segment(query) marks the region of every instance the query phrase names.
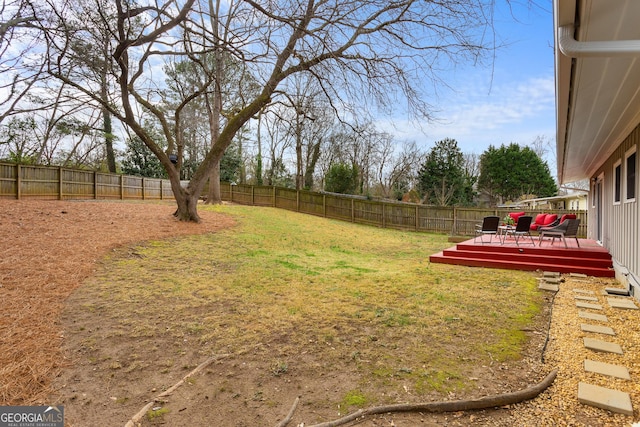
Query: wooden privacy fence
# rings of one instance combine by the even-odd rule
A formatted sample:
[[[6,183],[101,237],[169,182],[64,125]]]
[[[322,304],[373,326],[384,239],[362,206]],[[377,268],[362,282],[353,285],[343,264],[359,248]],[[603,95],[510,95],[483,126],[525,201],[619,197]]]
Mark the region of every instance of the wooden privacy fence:
[[[395,229],[442,233],[453,235],[470,236],[474,234],[475,227],[484,216],[495,215],[505,217],[511,209],[441,207],[395,202],[372,200],[362,197],[267,186],[237,185],[221,182],[221,196],[223,200],[246,205],[275,207],[303,213],[362,224]],[[155,200],[173,199],[173,194],[169,180],[138,177],[64,168],[0,163],[0,198],[77,200],[86,199]],[[581,220],[579,236],[586,236],[587,211],[553,211],[558,214],[575,213]],[[528,215],[534,216],[543,211],[527,211]]]
[[[173,199],[173,194],[169,180],[147,178],[57,167],[22,165],[0,163],[0,198],[35,199],[56,199],[60,200],[79,199],[136,199],[140,200],[167,199]]]
[[[363,197],[333,194],[266,186],[236,185],[221,183],[221,199],[241,204],[257,206],[270,206],[323,217],[388,228],[428,232],[444,233],[453,235],[470,236],[474,235],[476,224],[480,223],[485,216],[497,215],[503,218],[510,212],[518,209],[439,207],[406,203],[370,200]],[[579,237],[586,237],[587,211],[553,210],[560,216],[566,213],[576,214],[581,220]],[[535,216],[545,211],[535,210],[527,210],[527,215]]]

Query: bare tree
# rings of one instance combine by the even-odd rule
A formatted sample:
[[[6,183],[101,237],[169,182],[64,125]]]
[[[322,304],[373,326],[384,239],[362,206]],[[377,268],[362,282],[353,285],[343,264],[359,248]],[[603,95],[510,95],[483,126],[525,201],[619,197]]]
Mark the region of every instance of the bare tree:
[[[71,64],[70,29],[63,20],[72,10],[61,10],[58,2],[50,0],[49,7],[55,11],[56,25],[47,25],[48,40],[52,43],[47,63],[51,74],[72,85],[86,97],[102,105],[133,130],[159,159],[167,170],[178,207],[175,215],[182,220],[198,221],[197,201],[215,165],[242,126],[266,107],[281,98],[283,83],[299,73],[308,72],[324,92],[338,114],[350,114],[365,97],[387,111],[395,108],[397,97],[402,96],[415,114],[425,120],[431,117],[431,108],[422,95],[427,86],[421,82],[435,83],[442,77],[438,72],[452,61],[478,60],[493,47],[484,38],[484,29],[491,27],[493,0],[423,1],[419,0],[321,1],[317,0],[266,2],[251,0],[231,4],[232,8],[209,8],[208,13],[216,14],[217,22],[229,36],[220,44],[220,33],[205,25],[194,0],[174,0],[140,6],[133,3],[114,1],[117,19],[109,26],[113,39],[111,54],[116,64],[114,71],[118,84],[119,102],[106,105],[95,90],[67,77],[63,70]],[[180,185],[180,159],[174,166],[169,157],[181,144],[182,131],[179,116],[185,105],[203,94],[203,88],[197,89],[175,109],[171,122],[159,108],[159,88],[153,78],[154,64],[170,56],[186,57],[184,38],[205,32],[207,43],[200,46],[201,53],[220,48],[239,59],[260,84],[259,94],[246,99],[241,108],[231,112],[207,155],[186,186]],[[147,135],[139,119],[141,111],[154,115],[161,123],[169,146],[164,151]]]
[[[36,60],[32,54],[43,42],[38,23],[38,10],[34,3],[28,0],[3,0],[0,6],[0,125],[8,117],[19,114],[32,112],[39,107],[29,102],[23,102],[32,89],[43,77],[44,63]]]
[[[377,182],[381,191],[381,196],[387,198],[396,198],[409,190],[413,187],[412,182],[417,173],[417,170],[422,163],[422,156],[415,142],[404,141],[399,148],[390,134],[383,134],[382,144],[380,148],[380,153],[378,157],[378,165],[376,177]]]
[[[265,176],[267,185],[283,185],[284,172],[286,171],[285,158],[285,154],[291,147],[295,147],[294,133],[289,132],[289,122],[286,114],[290,112],[289,108],[281,104],[277,104],[270,107],[269,110],[262,114],[260,121],[261,127],[266,132],[269,145],[267,148],[268,154],[268,161],[265,168]]]
[[[313,176],[323,142],[331,129],[331,122],[335,117],[335,113],[329,106],[329,102],[324,98],[324,94],[319,88],[315,80],[310,80],[308,73],[301,73],[292,78],[283,95],[285,100],[283,108],[279,108],[277,124],[295,141],[295,189],[311,188],[313,184]]]

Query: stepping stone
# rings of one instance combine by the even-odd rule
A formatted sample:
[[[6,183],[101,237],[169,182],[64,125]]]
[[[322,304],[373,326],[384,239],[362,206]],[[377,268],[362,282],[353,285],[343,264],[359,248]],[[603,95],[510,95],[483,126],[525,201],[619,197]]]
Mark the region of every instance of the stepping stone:
[[[592,291],[588,290],[578,289],[574,288],[573,291],[577,293],[593,295],[595,293]]]
[[[581,330],[585,332],[590,332],[603,334],[610,335],[616,335],[614,330],[612,328],[605,326],[586,324],[581,324]]]
[[[578,295],[574,297],[576,298],[574,299],[585,301],[598,301],[598,299],[597,297],[593,297],[587,296]]]
[[[542,280],[547,283],[552,284],[559,284],[564,281],[563,280],[559,278],[543,278]]]
[[[587,278],[588,276],[586,274],[578,273],[570,273],[570,277],[575,278]]]
[[[630,397],[628,393],[627,393],[581,382],[578,384],[578,399],[581,403],[618,413],[620,413],[633,416],[633,409]]]
[[[582,302],[576,302],[576,306],[580,308],[585,308],[598,310],[602,310],[604,308],[599,304],[594,304]]]
[[[630,375],[628,369],[624,366],[589,360],[584,360],[584,367],[585,371],[597,373],[602,375],[611,376],[623,379],[630,380]]]
[[[544,290],[557,292],[559,291],[559,287],[558,285],[548,284],[541,283],[538,287],[539,289]]]
[[[561,275],[559,274],[561,273],[557,272],[544,271],[543,273],[543,277],[558,277]]]
[[[607,300],[610,306],[614,308],[628,309],[637,310],[638,308],[635,304],[631,299],[611,298],[607,298]]]
[[[600,321],[604,322],[608,322],[608,320],[607,316],[592,313],[583,311],[579,311],[578,314],[579,317],[587,319]]]
[[[619,354],[623,354],[622,347],[618,344],[591,338],[587,338],[583,338],[584,346],[588,349],[595,351],[612,353]]]
[[[609,287],[604,289],[604,291],[608,294],[612,294],[625,296],[629,296],[629,293],[627,289],[621,288],[614,288]]]

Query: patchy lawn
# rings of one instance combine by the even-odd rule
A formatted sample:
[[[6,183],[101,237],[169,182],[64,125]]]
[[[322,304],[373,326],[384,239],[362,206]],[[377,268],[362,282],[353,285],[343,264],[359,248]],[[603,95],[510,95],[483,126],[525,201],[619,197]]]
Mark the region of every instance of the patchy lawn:
[[[122,425],[156,396],[173,385],[202,362],[214,357],[214,361],[146,413],[142,425],[239,426],[275,425],[285,417],[296,397],[301,399],[290,425],[327,421],[362,407],[399,402],[418,402],[486,396],[524,388],[543,378],[540,355],[548,324],[548,301],[539,293],[532,273],[429,264],[427,256],[449,246],[446,237],[373,228],[268,208],[229,206],[212,208],[200,207],[205,222],[227,220],[213,233],[179,237],[149,236],[145,242],[133,246],[128,238],[106,258],[102,258],[95,273],[81,275],[82,284],[67,298],[59,324],[48,331],[61,336],[68,365],[56,379],[50,403],[65,404],[66,418],[73,426],[91,426],[107,418],[107,425]],[[400,414],[369,420],[367,425],[416,425],[417,420],[469,424],[469,415]],[[113,228],[132,231],[155,227],[147,221],[124,215]],[[471,421],[508,419],[508,409],[473,413]],[[68,241],[79,251],[94,242],[87,231],[86,241]],[[109,204],[89,203],[72,206],[92,210]]]

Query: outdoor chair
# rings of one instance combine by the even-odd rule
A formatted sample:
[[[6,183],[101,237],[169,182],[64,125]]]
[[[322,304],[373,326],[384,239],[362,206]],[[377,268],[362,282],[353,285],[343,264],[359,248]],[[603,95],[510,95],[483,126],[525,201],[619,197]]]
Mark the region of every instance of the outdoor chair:
[[[525,211],[522,211],[518,212],[509,212],[508,214],[513,220],[515,225],[518,221],[520,217],[524,216],[526,213]]]
[[[474,242],[476,242],[477,237],[480,236],[481,243],[491,243],[492,237],[498,233],[498,229],[500,221],[500,217],[496,216],[488,216],[483,218],[482,224],[477,224],[476,227],[474,239]],[[485,235],[489,235],[489,242],[485,242],[483,238]]]
[[[580,219],[567,219],[560,224],[554,227],[546,227],[540,229],[539,242],[539,246],[541,246],[543,237],[552,237],[551,244],[552,246],[556,238],[560,238],[564,241],[565,248],[569,248],[566,242],[566,237],[571,237],[575,238],[577,246],[580,247],[577,235],[578,230],[580,222]]]
[[[520,246],[519,245],[519,238],[527,236],[531,239],[531,244],[535,246],[535,243],[532,236],[531,237],[530,228],[533,217],[529,216],[520,216],[517,223],[515,227],[507,229],[505,233],[503,243],[509,235],[514,236],[516,245]]]

